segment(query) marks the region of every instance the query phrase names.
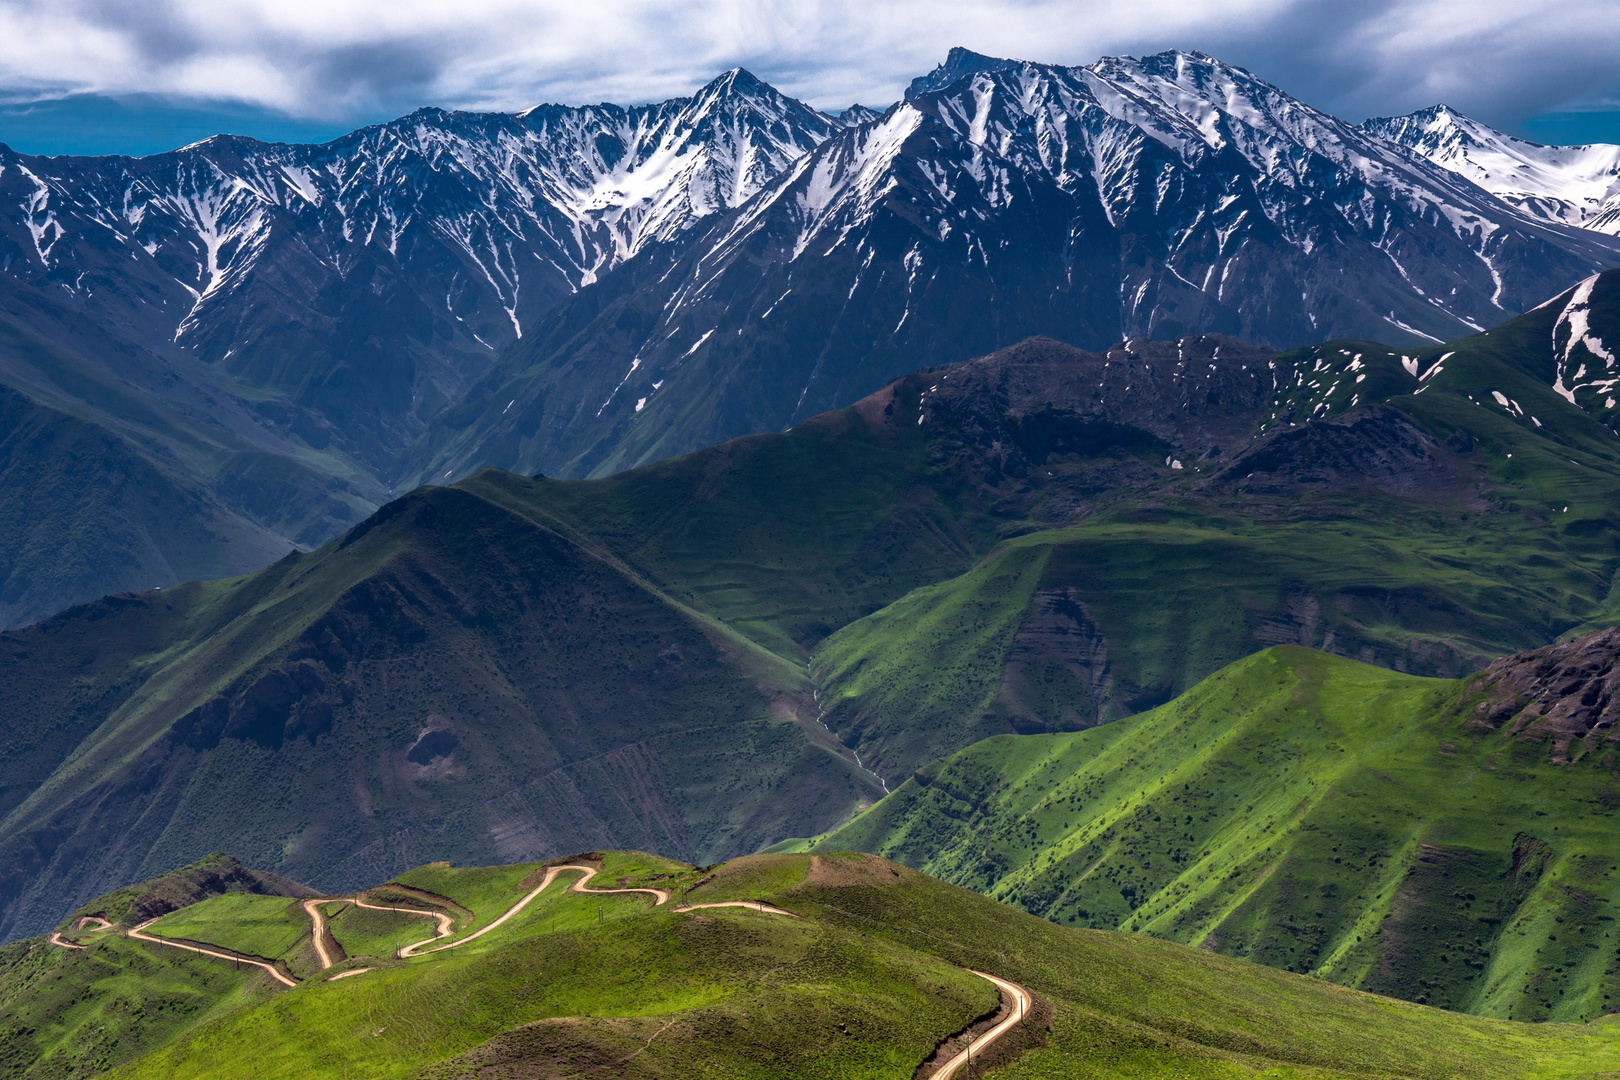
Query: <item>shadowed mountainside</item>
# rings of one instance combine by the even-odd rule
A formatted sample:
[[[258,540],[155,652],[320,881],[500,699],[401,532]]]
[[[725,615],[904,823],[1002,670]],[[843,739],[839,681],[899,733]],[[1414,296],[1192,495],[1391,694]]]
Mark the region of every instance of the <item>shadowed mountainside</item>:
[[[51,724],[8,726],[5,924],[21,930],[101,890],[103,882],[191,858],[226,841],[260,864],[339,890],[435,854],[477,860],[543,856],[635,836],[640,845],[706,859],[767,844],[793,821],[832,824],[878,787],[815,721],[803,672],[649,587],[634,574],[530,520],[462,490],[428,489],[391,504],[363,526],[314,555],[290,557],[250,578],[101,601],[5,639],[6,716],[49,716]],[[62,687],[51,669],[85,663],[81,677]]]
[[[1076,730],[1159,704],[1247,653],[1288,641],[1426,675],[1458,677],[1500,655],[1608,621],[1620,514],[1620,453],[1592,372],[1614,320],[1612,279],[1597,279],[1494,332],[1414,355],[1353,342],[1273,355],[1220,337],[1126,343],[1103,355],[1039,340],[966,364],[919,374],[783,435],[757,436],[596,482],[523,478],[493,471],[394,501],[341,540],[243,579],[107,599],[0,638],[6,933],[32,930],[119,880],[225,848],[325,888],[382,875],[435,854],[482,862],[630,842],[677,858],[717,858],[830,827],[923,764],[997,733]]]

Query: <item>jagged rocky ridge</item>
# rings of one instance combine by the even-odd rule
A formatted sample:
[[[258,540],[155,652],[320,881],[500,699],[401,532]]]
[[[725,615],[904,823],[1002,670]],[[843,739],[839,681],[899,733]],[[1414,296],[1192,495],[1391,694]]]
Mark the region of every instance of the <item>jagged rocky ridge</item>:
[[[1549,739],[1553,746],[1553,761],[1567,763],[1575,743],[1595,736],[1599,744],[1617,742],[1615,723],[1620,717],[1620,703],[1615,700],[1620,684],[1620,630],[1612,628],[1529,652],[1505,657],[1492,663],[1477,679],[1477,689],[1484,697],[1474,709],[1475,723],[1527,738]]]

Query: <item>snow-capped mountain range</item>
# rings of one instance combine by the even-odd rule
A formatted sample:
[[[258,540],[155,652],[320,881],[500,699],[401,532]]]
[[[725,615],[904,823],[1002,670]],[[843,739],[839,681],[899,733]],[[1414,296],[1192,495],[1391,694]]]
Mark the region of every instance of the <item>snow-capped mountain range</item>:
[[[208,492],[233,479],[229,512],[306,545],[398,487],[493,465],[576,475],[612,470],[751,431],[770,430],[861,397],[898,373],[983,353],[1037,332],[1096,349],[1127,339],[1218,332],[1277,347],[1351,336],[1414,345],[1490,326],[1620,261],[1620,244],[1598,199],[1603,154],[1532,147],[1441,112],[1356,127],[1313,109],[1249,74],[1202,54],[1174,52],[1066,68],[955,51],[892,107],[823,114],[736,69],[687,97],[647,106],[542,106],[515,115],[420,111],[315,147],[223,136],[151,158],[38,158],[0,149],[0,321],[20,330],[0,343],[0,383],[96,425]],[[276,461],[274,485],[245,480],[244,453]],[[1504,153],[1531,165],[1502,186]],[[325,499],[317,515],[280,504]]]
[[[1620,259],[1620,244],[1610,237],[1533,217],[1395,142],[1312,109],[1247,73],[1200,54],[1171,53],[1073,68],[1000,60],[958,50],[880,118],[829,138],[737,210],[697,225],[683,242],[559,309],[549,334],[515,348],[463,401],[476,421],[432,430],[414,456],[424,476],[456,475],[489,460],[567,474],[608,472],[746,431],[776,429],[853,399],[918,364],[956,361],[1038,332],[1096,349],[1126,338],[1166,339],[1212,331],[1279,347],[1345,336],[1404,344],[1449,340],[1492,325]]]
[[[775,92],[742,71],[732,71],[687,98],[639,108],[542,106],[520,114],[471,115],[427,110],[317,146],[268,145],[226,136],[149,158],[43,159],[0,153],[0,204],[14,207],[0,219],[0,259],[7,282],[66,293],[63,302],[89,316],[129,323],[154,346],[171,345],[256,385],[296,396],[354,444],[354,451],[380,469],[505,344],[521,338],[527,323],[653,242],[670,240],[697,219],[736,207],[839,128],[835,120]]]
[[[1363,129],[1399,144],[1460,175],[1534,217],[1620,236],[1620,145],[1544,146],[1501,133],[1442,104],[1405,116],[1367,120]]]

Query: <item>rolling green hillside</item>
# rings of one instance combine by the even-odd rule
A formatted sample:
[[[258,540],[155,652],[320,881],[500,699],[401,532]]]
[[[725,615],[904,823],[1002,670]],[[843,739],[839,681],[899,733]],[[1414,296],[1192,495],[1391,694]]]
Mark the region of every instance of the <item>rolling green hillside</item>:
[[[962,365],[914,374],[845,411],[601,481],[559,481],[487,471],[449,489],[420,488],[317,552],[295,554],[250,577],[101,600],[0,640],[0,935],[32,933],[108,886],[224,848],[324,888],[345,888],[435,857],[485,863],[627,844],[686,859],[721,859],[835,825],[925,763],[991,735],[1078,730],[1165,702],[1222,666],[1272,644],[1306,645],[1421,675],[1458,677],[1499,656],[1615,620],[1613,585],[1620,562],[1620,448],[1591,370],[1620,331],[1620,275],[1608,274],[1493,332],[1415,355],[1350,341],[1280,355],[1217,336],[1123,344],[1101,355],[1038,339]]]
[[[1160,705],[1226,663],[1273,644],[1301,644],[1416,674],[1458,677],[1500,655],[1620,619],[1614,591],[1620,560],[1620,404],[1592,390],[1598,375],[1616,376],[1599,334],[1620,341],[1620,274],[1610,272],[1493,331],[1410,355],[1367,343],[1335,342],[1269,359],[1281,376],[1259,427],[1270,434],[1234,455],[1217,433],[1163,445],[1178,466],[1144,482],[1150,464],[1116,456],[1112,474],[1092,455],[1053,456],[1021,478],[1033,517],[1078,504],[1078,521],[1045,520],[956,577],[927,585],[830,635],[811,662],[825,723],[891,782],[938,756],[997,733],[1072,730]],[[982,426],[980,401],[1019,372],[988,358],[959,368],[953,389],[938,381],[927,410],[962,430]],[[1565,401],[1554,383],[1579,371],[1586,382]],[[1145,373],[1126,370],[1138,393]],[[1587,333],[1572,337],[1572,317]]]
[[[192,865],[98,898],[63,922],[59,929],[64,940],[90,947],[75,951],[36,937],[0,948],[0,1076],[65,1078],[97,1075],[128,1059],[162,1045],[210,1017],[224,1015],[259,998],[251,978],[231,965],[176,950],[159,950],[124,937],[118,932],[169,912],[198,910],[192,906],[209,899],[246,897],[279,905],[310,890],[272,875],[250,870],[226,855],[213,855]],[[86,915],[111,922],[112,930],[80,921]]]
[[[1156,706],[1216,669],[1262,647],[1285,642],[1324,648],[1390,667],[1442,675],[1465,675],[1508,649],[1532,647],[1580,625],[1614,619],[1609,593],[1615,558],[1584,543],[1562,544],[1556,530],[1516,512],[1414,507],[1369,495],[1354,518],[1304,504],[1242,518],[1199,514],[1187,506],[1155,513],[1126,513],[1013,539],[962,576],[921,590],[835,633],[812,662],[826,723],[872,767],[891,779],[976,740],[999,733],[1074,730]]]
[[[1620,1009],[1620,943],[1615,906],[1620,899],[1620,845],[1613,826],[1620,795],[1608,702],[1620,631],[1609,631],[1507,660],[1464,682],[1418,678],[1295,647],[1281,646],[1233,663],[1164,707],[1101,728],[1072,734],[994,737],[922,769],[864,816],[810,845],[812,850],[864,849],[882,854],[1064,924],[1139,931],[1388,995],[1486,1015],[1532,1020],[1583,1020]]]
[[[600,1074],[627,1077],[910,1078],[950,1036],[970,1027],[981,1036],[1002,992],[973,970],[1013,981],[1033,994],[1033,1009],[975,1067],[1003,1077],[1240,1077],[1546,1078],[1599,1076],[1620,1066],[1620,1029],[1611,1022],[1533,1025],[1462,1015],[1351,991],[1325,982],[1143,936],[1061,927],[868,855],[757,856],[706,870],[634,853],[579,856],[600,869],[588,887],[656,886],[676,897],[656,906],[648,895],[572,893],[559,878],[509,921],[463,947],[409,959],[354,954],[286,989],[260,972],[106,930],[80,936],[86,948],[72,951],[35,938],[0,953],[0,1014],[11,1020],[0,1068],[7,1078],[161,1077],[424,1078]],[[441,905],[492,903],[491,873],[428,867]],[[212,900],[189,917],[195,934],[241,933]],[[506,902],[516,902],[541,868],[511,867]],[[679,909],[741,898],[767,902],[791,915],[736,908]],[[299,904],[286,905],[286,938],[309,930]],[[149,1017],[145,1025],[111,1022],[129,1015]]]

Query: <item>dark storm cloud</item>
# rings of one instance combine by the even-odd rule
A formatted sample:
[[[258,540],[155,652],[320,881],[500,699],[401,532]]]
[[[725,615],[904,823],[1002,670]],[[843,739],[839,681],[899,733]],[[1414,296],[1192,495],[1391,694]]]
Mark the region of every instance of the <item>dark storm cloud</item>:
[[[1540,4],[1446,0],[998,0],[805,0],[763,3],[732,0],[464,0],[459,4],[405,0],[0,0],[0,90],[14,99],[80,93],[169,95],[187,99],[239,101],[303,116],[337,119],[403,111],[420,104],[514,109],[543,101],[649,100],[689,91],[723,69],[739,64],[822,107],[889,102],[956,43],[994,54],[1070,64],[1088,63],[1102,55],[1197,48],[1246,67],[1312,104],[1351,119],[1409,110],[1441,100],[1509,130],[1539,112],[1620,95],[1620,4],[1607,0]]]
[[[1443,101],[1502,128],[1515,128],[1531,115],[1571,103],[1595,101],[1620,89],[1620,3],[1559,4],[1368,1],[1357,3],[1302,2],[1277,13],[1261,33],[1232,33],[1217,44],[1231,62],[1240,63],[1312,103],[1352,119],[1402,112]]]

